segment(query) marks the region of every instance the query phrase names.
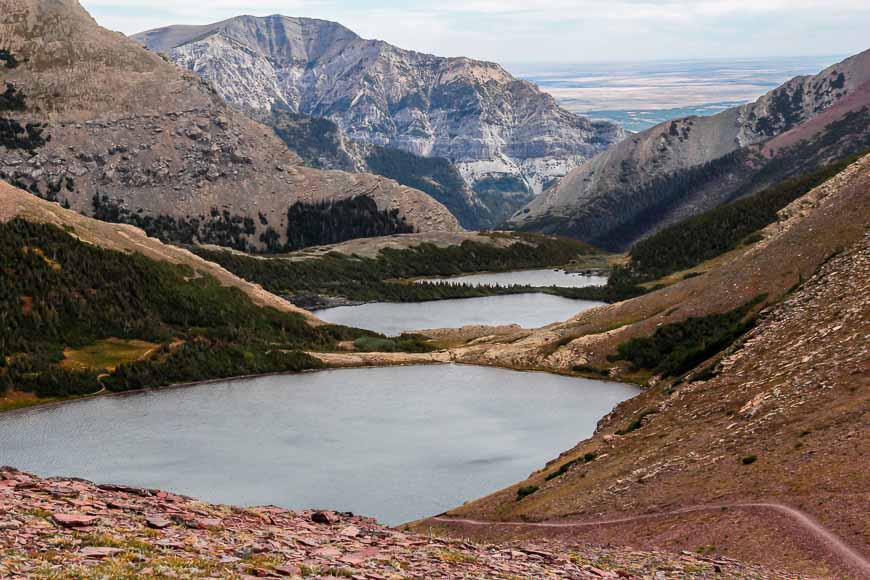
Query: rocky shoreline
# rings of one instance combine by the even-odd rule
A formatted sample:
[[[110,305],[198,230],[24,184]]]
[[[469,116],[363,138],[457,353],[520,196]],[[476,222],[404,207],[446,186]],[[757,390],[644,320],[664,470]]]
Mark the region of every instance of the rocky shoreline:
[[[552,541],[518,542],[486,545],[439,537],[437,529],[424,536],[386,527],[367,517],[327,511],[291,511],[274,506],[247,508],[210,504],[174,493],[115,485],[99,485],[71,477],[44,479],[4,466],[0,470],[0,578],[152,577],[157,578],[353,578],[359,580],[382,580],[397,578],[700,578],[715,574],[745,578],[785,578],[768,570],[722,558],[711,558],[687,553],[647,552]]]

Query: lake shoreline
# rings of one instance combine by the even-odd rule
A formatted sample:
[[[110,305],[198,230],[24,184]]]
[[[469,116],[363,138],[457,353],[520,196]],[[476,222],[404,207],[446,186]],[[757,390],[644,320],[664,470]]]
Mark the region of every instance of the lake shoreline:
[[[353,369],[373,369],[395,367],[453,365],[493,368],[517,372],[546,374],[573,378],[594,380],[636,387],[643,392],[644,385],[615,377],[604,377],[556,368],[528,367],[493,363],[482,360],[471,362],[454,359],[452,349],[425,353],[350,352],[307,352],[312,356],[325,363],[329,359],[346,361],[322,368],[293,371],[240,375],[230,377],[199,380],[118,392],[112,392],[104,389],[95,393],[42,403],[37,402],[31,405],[0,411],[0,419],[37,410],[46,410],[98,398],[113,398],[184,389],[218,383],[234,381],[246,381],[269,377],[292,376]],[[439,360],[437,355],[444,355],[449,358]],[[378,362],[372,362],[379,357],[384,357]],[[356,357],[360,362],[349,362]]]
[[[159,397],[144,390],[123,398],[92,400],[86,404],[58,406],[45,413],[13,414],[0,423],[5,462],[37,474],[73,473],[86,479],[174,491],[214,502],[243,505],[275,504],[288,509],[324,507],[369,514],[393,525],[428,515],[505,486],[539,467],[551,454],[592,433],[599,419],[621,402],[639,393],[635,386],[540,373],[533,376],[508,369],[452,364],[434,366],[417,364],[370,368],[346,368],[314,373],[216,381],[160,389]],[[451,476],[464,470],[476,475],[454,482]],[[530,405],[538,407],[543,415],[527,414]],[[443,439],[443,429],[450,429],[455,437]],[[407,472],[430,475],[405,479]],[[103,441],[99,455],[88,452]],[[366,469],[351,469],[355,462]]]

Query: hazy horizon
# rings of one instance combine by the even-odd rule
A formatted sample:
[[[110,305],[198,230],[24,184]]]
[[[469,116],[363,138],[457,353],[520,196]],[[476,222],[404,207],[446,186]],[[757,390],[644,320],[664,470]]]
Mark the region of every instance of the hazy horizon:
[[[854,0],[833,0],[823,3],[810,0],[549,0],[530,5],[524,0],[443,0],[438,6],[412,0],[399,7],[389,0],[219,0],[207,3],[179,3],[173,0],[81,0],[102,26],[128,34],[176,24],[206,24],[245,14],[260,16],[279,14],[337,21],[365,38],[380,39],[403,48],[445,56],[466,56],[478,59],[519,64],[556,63],[597,64],[689,59],[694,60],[800,57],[853,54],[869,48],[866,31],[870,28],[870,3]]]

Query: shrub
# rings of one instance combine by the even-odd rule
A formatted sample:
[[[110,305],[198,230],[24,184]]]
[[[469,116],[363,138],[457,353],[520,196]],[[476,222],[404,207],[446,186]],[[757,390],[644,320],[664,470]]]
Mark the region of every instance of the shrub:
[[[628,360],[636,370],[649,369],[664,376],[674,376],[684,373],[723,349],[751,328],[755,320],[746,318],[754,307],[766,299],[766,295],[760,295],[738,308],[721,314],[714,314],[703,317],[691,317],[681,322],[664,325],[658,328],[652,336],[634,338],[618,346],[618,354],[610,357],[610,361]]]
[[[547,482],[563,475],[569,471],[574,466],[583,462],[587,463],[593,461],[597,458],[597,453],[593,452],[587,452],[581,459],[577,459],[567,462],[561,466],[558,470],[547,475],[545,479]]]
[[[591,366],[583,364],[573,365],[572,370],[575,372],[594,375],[604,377],[609,377],[610,375],[608,369],[601,369]]]
[[[742,464],[747,465],[753,464],[758,459],[757,455],[750,455],[742,458]]]
[[[395,338],[391,338],[380,336],[364,336],[354,340],[354,346],[358,351],[365,352],[400,352],[419,353],[432,351],[433,347],[428,343],[428,339],[422,335],[412,334],[403,334]]]
[[[616,431],[616,435],[624,435],[635,431],[643,426],[643,419],[648,416],[657,413],[657,409],[652,408],[644,411],[635,419],[630,423],[626,429]]]
[[[530,486],[526,486],[520,487],[517,491],[517,501],[521,500],[526,497],[538,491],[540,487],[532,485],[528,485]]]

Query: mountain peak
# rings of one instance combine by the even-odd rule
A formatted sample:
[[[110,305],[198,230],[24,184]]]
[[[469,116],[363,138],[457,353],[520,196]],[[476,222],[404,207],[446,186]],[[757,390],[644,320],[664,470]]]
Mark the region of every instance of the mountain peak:
[[[418,156],[446,158],[459,170],[467,185],[484,199],[498,222],[544,189],[551,182],[624,135],[616,125],[596,123],[560,108],[554,98],[531,83],[517,80],[498,64],[461,57],[445,58],[398,48],[383,41],[363,39],[338,23],[276,16],[263,18],[241,17],[202,27],[169,27],[137,35],[133,38],[154,50],[165,52],[181,67],[198,73],[215,87],[224,99],[243,110],[263,115],[276,108],[333,121],[346,136],[359,143],[403,150]]]
[[[184,71],[125,36],[101,28],[75,0],[0,0],[0,45],[17,57],[18,66],[0,71],[27,105],[13,115],[15,123],[36,127],[28,138],[0,145],[0,178],[49,200],[64,203],[83,213],[142,226],[150,233],[172,241],[206,241],[248,249],[263,249],[268,238],[274,248],[291,228],[287,210],[296,203],[307,206],[366,197],[356,202],[419,231],[460,229],[457,221],[444,206],[422,192],[375,175],[320,171],[302,166],[301,160],[271,130],[231,108],[197,75]]]
[[[246,46],[258,47],[264,50],[275,51],[285,58],[307,59],[317,54],[308,55],[313,41],[324,39],[335,46],[362,39],[355,33],[338,23],[326,20],[288,16],[275,14],[262,17],[247,15],[241,15],[208,25],[177,25],[154,29],[133,35],[132,38],[153,51],[167,53],[173,49],[192,43],[200,42],[215,34]]]

